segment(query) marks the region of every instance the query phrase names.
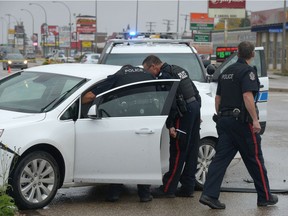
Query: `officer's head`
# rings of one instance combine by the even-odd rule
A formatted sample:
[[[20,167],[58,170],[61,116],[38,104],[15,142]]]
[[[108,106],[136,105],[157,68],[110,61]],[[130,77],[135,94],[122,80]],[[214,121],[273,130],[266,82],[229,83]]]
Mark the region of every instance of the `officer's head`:
[[[157,77],[159,74],[162,64],[163,65],[162,61],[156,56],[154,55],[150,55],[146,57],[142,63],[144,69],[148,71],[153,74],[153,75]]]
[[[241,42],[238,46],[238,57],[241,58],[245,59],[246,60],[250,59],[255,56],[253,55],[255,54],[254,51],[255,47],[254,44],[248,41],[245,41]]]

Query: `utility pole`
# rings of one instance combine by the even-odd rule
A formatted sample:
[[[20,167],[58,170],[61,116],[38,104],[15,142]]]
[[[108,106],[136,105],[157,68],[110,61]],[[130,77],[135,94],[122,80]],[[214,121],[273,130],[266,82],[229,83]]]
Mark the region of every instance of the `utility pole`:
[[[283,74],[287,73],[286,68],[287,61],[286,44],[286,12],[287,14],[286,5],[286,0],[284,0],[284,14],[283,19],[282,40],[282,57],[281,68],[282,74]]]
[[[153,24],[156,22],[147,22],[146,21],[147,25],[145,25],[149,27],[148,32],[152,32],[155,31],[151,28],[157,26]]]
[[[170,26],[173,24],[171,22],[175,21],[173,20],[164,19],[163,21],[164,21],[163,25],[164,23],[167,27],[166,28],[166,32],[169,32],[171,28]]]
[[[187,14],[182,14],[180,15],[185,17],[184,20],[185,21],[184,26],[184,33],[186,33],[187,20],[188,20],[189,15]]]

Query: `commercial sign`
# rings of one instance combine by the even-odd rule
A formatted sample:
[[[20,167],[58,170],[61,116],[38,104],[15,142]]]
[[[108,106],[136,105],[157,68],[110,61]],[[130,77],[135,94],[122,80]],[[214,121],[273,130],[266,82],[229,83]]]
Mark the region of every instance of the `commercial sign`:
[[[194,47],[200,55],[201,54],[213,54],[213,43],[211,42],[192,42],[190,45]]]
[[[88,41],[93,41],[95,37],[94,36],[94,35],[96,31],[96,20],[95,16],[77,16],[76,19],[76,30],[79,35],[79,38],[78,38],[80,41],[85,40],[85,41],[90,40]]]
[[[197,42],[209,42],[210,40],[210,35],[206,34],[194,34],[194,41]]]
[[[284,12],[282,7],[281,9],[275,9],[260,11],[255,12],[251,12],[251,26],[259,26],[263,25],[276,24],[283,23]],[[288,10],[286,13],[286,23],[288,20]]]
[[[245,12],[246,4],[246,0],[208,0],[208,11],[209,17],[220,18],[245,18]]]
[[[59,27],[59,47],[62,48],[66,48],[70,47],[70,30],[69,26],[61,26],[63,27]]]
[[[230,8],[228,9],[234,8],[238,8],[245,9],[246,5],[246,0],[209,0],[208,5],[209,8],[219,8],[217,9],[226,8]]]
[[[238,48],[236,47],[217,47],[216,50],[216,61],[219,62],[224,62],[232,53],[236,52]]]
[[[46,46],[58,46],[59,44],[59,28],[58,26],[50,25],[49,25],[47,29],[47,35],[46,42]]]
[[[207,13],[190,13],[190,30],[213,30],[214,28],[214,18],[210,18]]]

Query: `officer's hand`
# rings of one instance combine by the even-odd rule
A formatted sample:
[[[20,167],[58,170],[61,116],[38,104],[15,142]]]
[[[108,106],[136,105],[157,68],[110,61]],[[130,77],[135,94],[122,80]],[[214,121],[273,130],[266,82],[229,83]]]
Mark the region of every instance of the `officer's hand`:
[[[177,133],[175,128],[174,127],[170,127],[172,128],[169,128],[169,134],[171,137],[176,138]]]
[[[91,102],[95,99],[96,95],[90,91],[86,93],[82,98],[82,104],[90,103]]]
[[[256,121],[253,121],[253,132],[256,133],[260,133],[261,129],[261,128],[260,124],[258,120],[254,120]]]

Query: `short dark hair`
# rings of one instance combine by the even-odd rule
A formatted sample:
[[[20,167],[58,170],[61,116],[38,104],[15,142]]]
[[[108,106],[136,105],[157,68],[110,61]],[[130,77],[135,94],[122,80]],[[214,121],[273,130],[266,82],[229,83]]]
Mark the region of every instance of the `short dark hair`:
[[[248,41],[245,41],[241,42],[238,46],[238,54],[239,58],[242,58],[246,60],[251,58],[253,57],[253,53],[255,48],[254,44]]]
[[[154,55],[150,55],[148,56],[143,60],[142,65],[146,64],[147,65],[149,66],[153,64],[157,65],[162,64],[162,62],[159,57],[158,57]]]

